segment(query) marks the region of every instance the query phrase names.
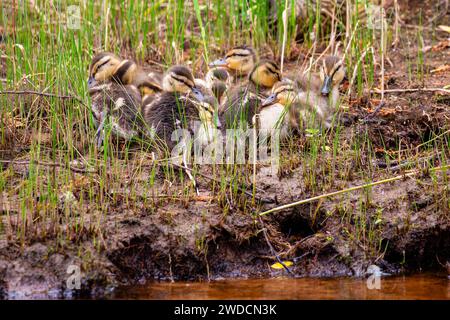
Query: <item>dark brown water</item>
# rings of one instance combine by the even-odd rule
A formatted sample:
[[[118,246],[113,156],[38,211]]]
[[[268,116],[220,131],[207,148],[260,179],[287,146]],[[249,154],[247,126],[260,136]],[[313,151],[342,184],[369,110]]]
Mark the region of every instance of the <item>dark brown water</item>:
[[[408,276],[384,277],[380,279],[381,289],[368,289],[367,279],[339,278],[324,279],[316,278],[309,278],[293,279],[287,278],[215,281],[207,282],[153,282],[145,285],[119,288],[112,297],[118,299],[181,299],[185,300],[226,299],[318,299],[450,299],[450,281],[446,275],[414,275]]]

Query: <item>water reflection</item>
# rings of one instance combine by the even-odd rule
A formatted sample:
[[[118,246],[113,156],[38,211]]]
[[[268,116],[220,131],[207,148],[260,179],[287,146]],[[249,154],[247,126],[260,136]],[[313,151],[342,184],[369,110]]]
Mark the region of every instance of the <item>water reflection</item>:
[[[381,277],[381,290],[368,289],[366,279],[338,278],[307,278],[295,279],[285,278],[238,280],[231,280],[204,282],[152,282],[145,285],[124,287],[117,289],[111,298],[118,299],[230,299],[342,299],[450,299],[450,281],[447,276],[425,275],[414,275],[410,276]]]

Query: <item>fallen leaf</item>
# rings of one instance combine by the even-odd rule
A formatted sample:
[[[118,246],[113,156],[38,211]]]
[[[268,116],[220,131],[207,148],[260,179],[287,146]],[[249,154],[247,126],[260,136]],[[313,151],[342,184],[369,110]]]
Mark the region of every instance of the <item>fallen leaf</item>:
[[[443,25],[439,25],[438,28],[446,32],[450,33],[450,26]]]
[[[277,262],[272,265],[271,264],[271,268],[276,269],[284,269],[283,265],[281,263]],[[293,265],[293,262],[289,261],[283,261],[283,264],[288,267]]]
[[[432,73],[436,73],[440,72],[449,71],[450,69],[450,65],[442,65],[437,68],[430,71]]]

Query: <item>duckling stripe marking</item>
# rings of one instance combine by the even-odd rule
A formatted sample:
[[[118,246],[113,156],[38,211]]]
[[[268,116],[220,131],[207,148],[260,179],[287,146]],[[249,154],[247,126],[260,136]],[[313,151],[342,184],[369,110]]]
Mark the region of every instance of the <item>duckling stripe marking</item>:
[[[122,81],[123,79],[123,78],[130,68],[134,63],[133,62],[129,60],[125,60],[118,68],[115,73],[115,78],[116,76],[117,80]]]
[[[109,62],[111,58],[110,57],[106,57],[106,60],[105,61],[101,63],[100,63],[101,60],[98,62],[101,64],[97,64],[97,66],[96,66],[94,74],[103,66]]]
[[[192,84],[186,83],[188,82],[184,80],[184,79],[176,77],[175,75],[172,75],[172,78],[176,79],[177,81],[181,82],[187,86],[190,87],[192,87]]]

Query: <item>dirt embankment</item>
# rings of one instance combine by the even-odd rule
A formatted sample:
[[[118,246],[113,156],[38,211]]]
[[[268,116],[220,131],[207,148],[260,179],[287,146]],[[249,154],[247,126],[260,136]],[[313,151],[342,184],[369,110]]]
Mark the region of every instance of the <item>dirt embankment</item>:
[[[431,177],[422,177],[419,184],[413,178],[374,187],[367,198],[367,203],[361,203],[361,194],[357,192],[342,199],[328,199],[320,203],[316,202],[265,216],[262,223],[249,214],[235,213],[224,215],[216,203],[202,202],[190,203],[187,207],[183,204],[167,204],[152,212],[127,212],[119,207],[103,221],[104,250],[97,250],[89,239],[77,246],[66,243],[63,250],[54,249],[54,241],[39,242],[23,248],[4,243],[0,248],[0,293],[5,297],[44,297],[103,296],[116,285],[142,282],[150,279],[171,280],[191,280],[245,277],[269,277],[286,272],[269,268],[275,260],[268,243],[272,245],[282,259],[291,260],[295,264],[290,269],[294,276],[363,276],[369,265],[375,264],[390,273],[429,270],[443,270],[440,264],[450,260],[450,228],[448,204],[435,201],[449,188],[443,182],[436,190],[430,191]],[[279,203],[288,203],[306,197],[302,183],[302,175],[298,171],[286,178],[269,177],[260,172],[258,178],[264,181],[265,194],[277,194]],[[81,266],[81,290],[67,290],[68,269],[70,265]],[[373,225],[373,240],[369,231],[355,239],[363,217],[367,226]],[[382,210],[381,221],[377,222],[379,210]],[[267,231],[267,241],[262,230],[263,226]],[[366,209],[363,215],[359,209],[362,205]]]
[[[369,265],[375,264],[390,273],[430,270],[446,270],[442,267],[450,260],[449,171],[437,174],[424,170],[415,176],[361,190],[319,200],[257,218],[247,209],[252,206],[241,202],[252,201],[242,194],[240,201],[229,198],[227,208],[210,193],[211,180],[199,178],[201,197],[154,200],[158,203],[152,207],[138,202],[132,206],[118,196],[109,212],[98,221],[86,209],[84,230],[77,233],[77,238],[53,238],[51,234],[22,245],[13,239],[0,236],[0,298],[43,297],[105,296],[115,285],[138,283],[152,279],[171,280],[189,280],[246,277],[269,277],[286,271],[269,268],[275,260],[273,249],[281,259],[294,261],[290,270],[294,276],[363,276]],[[349,123],[341,134],[342,147],[356,136],[366,134],[377,151],[376,155],[362,154],[357,157],[336,155],[341,163],[337,165],[331,152],[321,155],[314,164],[320,170],[314,178],[328,184],[328,191],[335,191],[362,184],[383,179],[404,173],[403,162],[386,164],[385,159],[390,150],[398,150],[399,140],[407,148],[413,148],[445,131],[450,122],[449,97],[436,92],[401,92],[386,95],[385,105],[375,115],[369,116],[377,106],[379,96],[366,95],[362,98],[349,100],[345,115]],[[320,194],[307,178],[312,171],[297,155],[296,161],[284,162],[278,174],[272,175],[266,167],[259,168],[257,176],[258,196],[272,198],[275,202],[258,206],[260,211]],[[428,72],[438,69],[444,61],[449,61],[449,48],[425,52],[425,79],[421,82],[409,78],[407,61],[413,60],[409,48],[400,48],[389,55],[392,65],[386,68],[387,89],[418,88],[424,84],[428,87],[442,87],[450,82],[449,72]],[[68,269],[71,265],[81,267],[81,290],[67,289]],[[441,161],[449,156],[427,155],[427,159],[417,158],[409,167],[446,165]],[[14,214],[3,212],[0,228],[17,224]],[[360,176],[357,171],[361,168],[371,168],[371,174]],[[443,154],[449,150],[440,149]]]

